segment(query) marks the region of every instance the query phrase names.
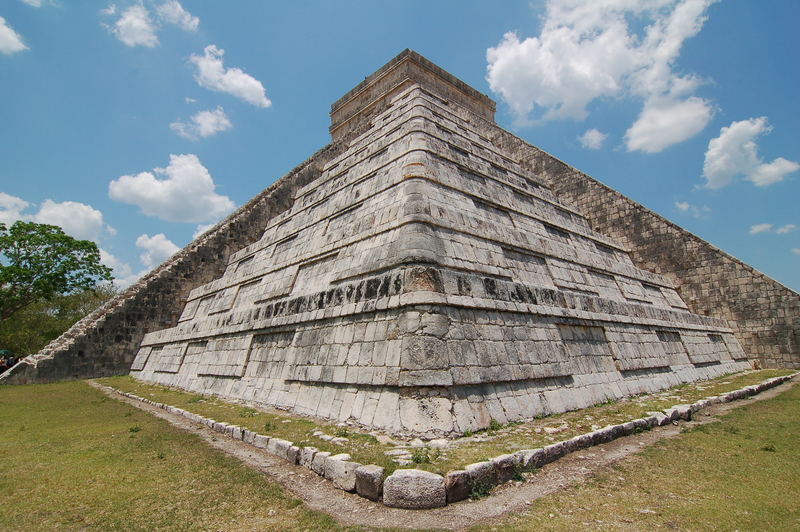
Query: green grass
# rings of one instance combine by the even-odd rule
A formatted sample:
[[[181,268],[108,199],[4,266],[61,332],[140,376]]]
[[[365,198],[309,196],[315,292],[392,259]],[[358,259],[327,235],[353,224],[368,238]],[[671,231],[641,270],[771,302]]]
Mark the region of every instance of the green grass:
[[[443,452],[434,452],[428,448],[412,450],[413,467],[444,475],[449,471],[460,469],[469,464],[522,449],[529,449],[547,445],[611,424],[616,424],[645,416],[647,411],[657,411],[677,404],[688,403],[760,382],[772,377],[792,373],[784,370],[763,370],[725,376],[707,381],[685,384],[657,393],[608,402],[582,410],[543,417],[525,423],[513,422],[504,426],[492,418],[489,428],[470,435],[479,435],[487,441],[471,441],[452,446]],[[201,396],[172,388],[144,383],[127,376],[98,379],[101,383],[157,401],[175,406],[216,420],[238,425],[260,433],[288,440],[300,446],[310,445],[333,453],[348,452],[358,463],[379,465],[386,468],[388,474],[400,467],[384,452],[394,447],[378,443],[374,436],[326,423],[288,414],[256,410],[209,396]],[[351,440],[343,446],[327,442],[311,435],[316,428],[330,435],[343,435]],[[545,428],[563,427],[566,423],[566,428],[549,435]]]
[[[399,467],[383,452],[395,447],[380,444],[374,436],[341,427],[319,420],[312,420],[294,415],[258,410],[230,402],[211,396],[203,396],[167,387],[143,383],[128,376],[97,379],[100,383],[156,401],[178,407],[214,420],[237,425],[261,434],[288,440],[299,446],[312,446],[335,454],[348,452],[354,461],[364,464],[374,464],[387,468],[390,472]],[[350,440],[344,446],[326,441],[312,435],[313,431],[319,429],[328,435],[346,437]]]
[[[101,530],[301,530],[342,530],[329,516],[309,510],[274,482],[202,442],[198,436],[174,428],[165,421],[108,397],[82,381],[42,385],[0,386],[0,506],[0,530],[73,530],[89,528]]]
[[[742,405],[715,422],[687,429],[680,436],[659,442],[640,453],[613,466],[603,468],[586,483],[534,501],[529,510],[494,525],[492,531],[559,530],[800,530],[800,386],[796,385],[775,398]]]
[[[646,415],[647,411],[659,411],[677,404],[692,403],[703,398],[720,394],[754,384],[776,376],[788,374],[792,371],[778,370],[761,370],[720,377],[715,379],[682,385],[654,394],[648,394],[605,403],[585,409],[542,417],[525,423],[511,423],[501,428],[495,425],[493,430],[479,431],[480,435],[485,436],[487,441],[469,443],[452,447],[440,458],[430,464],[422,464],[418,467],[440,473],[463,468],[465,465],[519,450],[536,448],[569,439],[597,428],[629,421]],[[552,434],[548,434],[544,428],[556,429],[567,426]]]

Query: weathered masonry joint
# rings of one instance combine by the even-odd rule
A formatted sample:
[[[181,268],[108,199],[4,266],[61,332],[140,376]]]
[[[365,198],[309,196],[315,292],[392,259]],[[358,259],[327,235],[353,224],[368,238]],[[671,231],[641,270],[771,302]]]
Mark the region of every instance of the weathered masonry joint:
[[[492,419],[505,422],[571,409],[759,365],[796,367],[800,362],[800,296],[493,124],[494,102],[415,53],[404,51],[331,106],[331,143],[164,265],[3,379],[9,383],[126,373],[147,381],[274,406],[305,415],[350,422],[391,432],[431,437],[485,428]]]

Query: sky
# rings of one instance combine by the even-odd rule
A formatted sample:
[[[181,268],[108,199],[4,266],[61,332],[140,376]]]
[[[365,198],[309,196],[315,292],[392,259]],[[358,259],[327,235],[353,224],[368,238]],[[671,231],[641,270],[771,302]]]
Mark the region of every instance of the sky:
[[[799,1],[793,0],[681,0],[435,1],[305,1],[119,0],[115,2],[52,0],[0,0],[0,222],[9,224],[19,219],[59,225],[71,236],[95,241],[121,287],[129,284],[328,143],[329,105],[405,48],[411,48],[498,102],[496,123],[685,228],[796,291],[800,291],[800,123]]]

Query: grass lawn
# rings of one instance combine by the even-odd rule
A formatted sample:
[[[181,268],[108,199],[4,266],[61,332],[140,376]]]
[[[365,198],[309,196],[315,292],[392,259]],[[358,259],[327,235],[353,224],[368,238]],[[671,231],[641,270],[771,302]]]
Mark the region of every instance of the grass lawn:
[[[200,530],[305,530],[340,529],[330,517],[307,509],[277,484],[206,445],[196,436],[174,428],[166,422],[120,402],[110,399],[84,382],[68,382],[55,384],[14,386],[0,386],[0,530],[70,530],[90,528],[104,530]]]
[[[660,442],[614,466],[605,468],[584,485],[568,489],[533,502],[529,510],[494,526],[491,530],[509,531],[560,530],[800,530],[800,386],[796,385],[789,390],[770,400],[742,405],[716,422],[687,429],[678,437]]]
[[[658,393],[636,396],[576,411],[553,415],[523,423],[514,423],[492,431],[482,431],[476,435],[455,440],[455,444],[442,453],[437,449],[418,449],[413,456],[417,462],[410,466],[435,472],[442,475],[470,464],[522,449],[530,449],[569,439],[595,429],[645,416],[647,411],[657,411],[679,404],[689,403],[763,381],[769,378],[790,373],[785,370],[762,370],[725,376],[710,380],[681,385]],[[214,397],[199,395],[157,385],[147,384],[126,376],[98,380],[103,383],[118,389],[193,412],[216,420],[238,425],[262,434],[289,440],[300,446],[313,446],[321,450],[335,453],[348,452],[358,463],[384,466],[388,475],[399,466],[384,454],[393,445],[382,445],[371,435],[337,427],[333,424],[292,415],[252,409]],[[330,435],[340,435],[348,437],[350,441],[343,446],[325,441],[311,435],[316,428]]]
[[[330,517],[310,510],[269,479],[203,443],[198,437],[174,428],[166,422],[106,396],[81,381],[46,385],[0,386],[0,530],[72,530],[90,528],[105,530],[343,530]],[[602,468],[589,482],[532,502],[530,509],[474,530],[749,530],[799,530],[800,522],[800,386],[795,386],[774,399],[744,404],[716,422],[690,429],[672,439],[663,441],[611,467]]]

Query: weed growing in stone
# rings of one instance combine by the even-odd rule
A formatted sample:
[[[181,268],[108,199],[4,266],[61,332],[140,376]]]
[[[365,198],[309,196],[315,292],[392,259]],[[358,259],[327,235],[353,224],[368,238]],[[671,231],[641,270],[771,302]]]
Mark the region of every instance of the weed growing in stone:
[[[412,451],[412,462],[419,464],[429,464],[435,462],[441,455],[441,450],[434,448],[434,449],[427,447],[420,447],[422,448],[417,448]]]
[[[476,483],[471,486],[469,494],[469,499],[476,500],[485,497],[491,494],[491,486],[481,483]]]

